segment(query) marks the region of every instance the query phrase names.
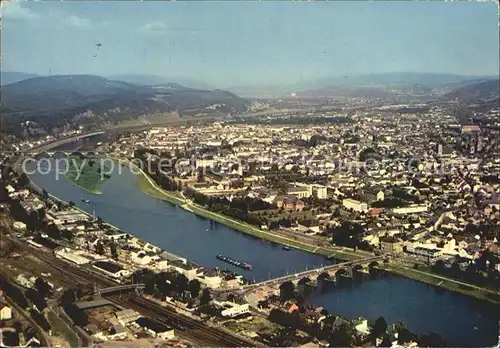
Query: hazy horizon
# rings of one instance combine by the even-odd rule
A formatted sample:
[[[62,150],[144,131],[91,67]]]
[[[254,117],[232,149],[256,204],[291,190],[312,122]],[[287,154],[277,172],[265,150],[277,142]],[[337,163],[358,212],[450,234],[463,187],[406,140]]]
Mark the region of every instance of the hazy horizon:
[[[41,2],[2,2],[2,71],[33,73],[40,75],[85,74],[108,77],[115,75],[151,75],[199,81],[218,88],[251,85],[281,86],[331,77],[393,73],[429,73],[471,76],[498,76],[499,64],[497,7],[495,3],[383,2],[298,3],[226,2],[95,2]]]

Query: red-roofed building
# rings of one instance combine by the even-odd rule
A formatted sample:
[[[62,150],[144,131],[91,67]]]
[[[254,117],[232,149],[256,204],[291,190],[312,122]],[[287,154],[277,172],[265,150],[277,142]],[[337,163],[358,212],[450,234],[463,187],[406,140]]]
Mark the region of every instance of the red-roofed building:
[[[378,215],[384,211],[384,208],[371,208],[368,212],[369,215],[374,216]]]
[[[295,303],[291,305],[288,309],[288,313],[291,313],[295,311],[298,311],[299,309],[298,305]]]

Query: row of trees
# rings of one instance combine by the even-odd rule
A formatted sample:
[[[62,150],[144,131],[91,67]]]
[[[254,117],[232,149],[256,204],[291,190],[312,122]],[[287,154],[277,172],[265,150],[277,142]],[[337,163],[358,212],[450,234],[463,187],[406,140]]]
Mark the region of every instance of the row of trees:
[[[72,320],[75,324],[81,327],[85,326],[89,323],[88,318],[86,312],[78,307],[75,303],[77,296],[77,292],[72,289],[65,290],[60,299],[61,305],[66,313]]]
[[[47,332],[50,328],[50,326],[43,314],[41,313],[47,306],[46,298],[47,298],[52,294],[52,290],[49,284],[40,278],[36,279],[33,287],[28,289],[24,292],[17,286],[11,283],[0,272],[0,287],[7,297],[8,297],[20,307],[27,310],[31,302],[36,308],[31,308],[29,312],[34,321],[43,329]]]
[[[285,327],[294,331],[301,330],[319,339],[328,341],[329,345],[335,347],[347,347],[370,344],[371,346],[375,346],[377,339],[381,340],[378,346],[385,347],[391,347],[394,334],[397,333],[397,344],[401,346],[410,342],[417,342],[419,346],[426,347],[447,347],[446,343],[437,333],[431,333],[420,335],[413,334],[402,321],[389,328],[385,318],[380,317],[373,321],[369,321],[370,334],[364,338],[359,335],[356,329],[354,322],[326,313],[327,317],[320,323],[315,322],[311,324],[305,321],[299,311],[287,312],[277,309],[273,309],[270,313],[268,319]]]
[[[445,261],[439,259],[432,267],[432,271],[436,273],[477,285],[490,287],[496,289],[500,288],[500,275],[495,269],[495,265],[499,263],[500,261],[497,257],[492,254],[486,249],[482,254],[480,258],[473,263],[471,263],[467,260],[461,260],[460,258],[456,258],[449,268],[447,267]],[[465,267],[460,265],[461,261]]]
[[[190,198],[196,203],[207,208],[212,211],[226,215],[238,220],[246,222],[253,225],[260,226],[266,222],[250,213],[251,209],[255,209],[258,208],[262,210],[271,208],[273,206],[268,203],[247,197],[242,199],[234,198],[231,202],[225,198],[207,196],[192,189],[186,189],[184,192],[186,196]]]
[[[117,244],[113,241],[112,240],[109,244],[109,247],[112,258],[116,260],[118,259],[118,248]],[[95,248],[95,252],[100,255],[101,255],[105,254],[106,250],[105,249],[105,245],[99,240],[96,244]]]
[[[201,291],[202,287],[201,283],[196,279],[190,280],[184,275],[178,272],[173,271],[156,273],[148,269],[143,269],[133,273],[133,282],[145,284],[144,292],[159,297],[165,297],[167,296],[177,298],[181,300],[189,302],[196,298],[200,297],[200,305],[206,305],[211,301],[211,297],[209,289],[205,288]]]

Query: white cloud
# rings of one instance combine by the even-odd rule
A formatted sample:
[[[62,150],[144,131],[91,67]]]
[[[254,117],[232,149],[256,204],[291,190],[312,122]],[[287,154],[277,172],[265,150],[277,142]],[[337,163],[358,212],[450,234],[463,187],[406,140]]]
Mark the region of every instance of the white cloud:
[[[76,16],[72,15],[68,16],[63,19],[63,24],[74,28],[88,30],[86,29],[91,29],[93,26],[92,22],[89,19]]]
[[[146,24],[142,27],[142,31],[147,32],[165,32],[167,28],[165,24],[163,22],[159,21],[154,21]]]
[[[0,7],[1,5],[1,15],[2,19],[9,20],[24,20],[36,18],[39,15],[30,9],[26,7],[21,6],[20,2],[16,1],[2,1]]]

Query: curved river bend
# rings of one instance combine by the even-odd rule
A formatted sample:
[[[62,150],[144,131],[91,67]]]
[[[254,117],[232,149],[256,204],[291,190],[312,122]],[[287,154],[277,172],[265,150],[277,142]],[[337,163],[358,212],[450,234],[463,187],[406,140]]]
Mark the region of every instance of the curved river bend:
[[[248,279],[258,281],[309,268],[316,268],[332,262],[323,257],[293,249],[286,251],[280,246],[233,230],[195,215],[167,202],[155,199],[143,193],[136,184],[137,177],[123,165],[120,176],[116,171],[100,188],[102,195],[91,194],[72,184],[63,177],[56,180],[55,173],[43,175],[38,172],[30,176],[35,184],[63,200],[75,202],[77,206],[91,213],[93,209],[104,220],[127,232],[152,243],[172,253],[177,254],[203,266],[227,268],[244,275]],[[397,276],[388,275],[379,279],[312,296],[311,302],[323,306],[332,312],[351,318],[361,316],[373,318],[383,315],[390,324],[403,320],[411,331],[418,333],[437,332],[452,346],[493,346],[498,340],[499,307]],[[220,253],[251,264],[254,270],[246,271],[218,260],[214,257]],[[82,203],[82,198],[91,200],[90,204]]]

